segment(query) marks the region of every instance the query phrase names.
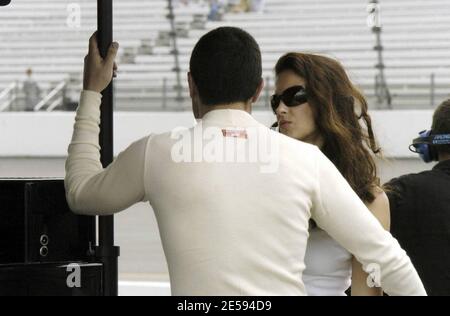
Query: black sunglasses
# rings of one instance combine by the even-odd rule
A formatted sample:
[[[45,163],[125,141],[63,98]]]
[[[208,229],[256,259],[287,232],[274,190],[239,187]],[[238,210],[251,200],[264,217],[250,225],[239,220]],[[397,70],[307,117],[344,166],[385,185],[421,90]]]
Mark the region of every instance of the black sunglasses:
[[[300,86],[294,86],[285,90],[281,95],[274,94],[271,98],[271,105],[272,109],[275,113],[281,101],[288,107],[294,107],[303,104],[307,102],[307,96],[306,91],[304,87],[299,85]]]

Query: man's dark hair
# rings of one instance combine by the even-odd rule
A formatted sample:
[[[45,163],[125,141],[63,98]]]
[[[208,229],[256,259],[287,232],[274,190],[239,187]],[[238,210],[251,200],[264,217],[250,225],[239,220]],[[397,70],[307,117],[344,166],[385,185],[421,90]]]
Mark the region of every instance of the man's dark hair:
[[[221,27],[210,32],[203,36],[196,45],[192,53],[190,64],[190,69],[191,75],[197,87],[201,102],[205,105],[218,105],[229,104],[239,102],[247,102],[255,93],[262,79],[262,69],[261,54],[259,46],[253,37],[242,29],[231,27]]]
[[[450,99],[443,102],[436,110],[434,114],[433,119],[432,130],[433,134],[450,134]],[[450,145],[443,145],[437,147],[438,153],[445,153],[450,154]]]

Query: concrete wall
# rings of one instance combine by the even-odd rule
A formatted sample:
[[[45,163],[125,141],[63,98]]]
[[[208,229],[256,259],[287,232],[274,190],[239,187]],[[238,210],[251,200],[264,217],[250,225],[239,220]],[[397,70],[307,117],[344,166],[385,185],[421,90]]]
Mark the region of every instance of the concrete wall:
[[[65,157],[71,137],[74,120],[74,113],[56,112],[54,113],[0,113],[0,157]],[[413,111],[371,111],[375,131],[386,156],[390,158],[414,158],[417,156],[408,151],[408,147],[412,139],[417,137],[419,131],[427,129],[431,126],[432,110],[415,110]],[[178,126],[189,127],[195,123],[193,115],[188,112],[117,112],[115,116],[115,155],[123,150],[133,141],[151,133],[160,133],[169,131]],[[276,120],[271,112],[253,112],[254,117],[262,123],[268,126]]]

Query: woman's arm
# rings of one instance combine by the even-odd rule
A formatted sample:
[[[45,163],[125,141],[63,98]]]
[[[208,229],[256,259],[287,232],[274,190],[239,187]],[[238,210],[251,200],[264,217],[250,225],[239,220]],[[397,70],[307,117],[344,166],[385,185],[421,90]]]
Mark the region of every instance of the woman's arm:
[[[369,275],[364,271],[360,262],[358,262],[353,256],[352,263],[352,279],[351,296],[382,296],[383,294],[381,288],[368,286],[368,279]],[[390,216],[389,201],[386,194],[381,189],[377,189],[376,192],[373,192],[376,198],[373,202],[367,205],[367,206],[374,216],[375,216],[385,229],[389,231],[390,227]]]

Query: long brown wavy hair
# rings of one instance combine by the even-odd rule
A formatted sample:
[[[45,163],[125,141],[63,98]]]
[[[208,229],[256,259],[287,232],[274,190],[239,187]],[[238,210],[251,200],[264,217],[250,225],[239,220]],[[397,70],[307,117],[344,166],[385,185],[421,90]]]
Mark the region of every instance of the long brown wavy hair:
[[[313,111],[316,125],[325,142],[322,151],[335,165],[361,199],[365,202],[371,203],[375,200],[374,189],[380,186],[380,181],[377,175],[377,168],[372,154],[381,155],[381,150],[376,142],[366,100],[362,93],[353,85],[342,65],[337,61],[331,58],[314,54],[294,53],[288,53],[280,58],[275,68],[276,77],[283,72],[290,70],[305,80],[306,90],[308,101]],[[360,124],[361,120],[365,126]]]

